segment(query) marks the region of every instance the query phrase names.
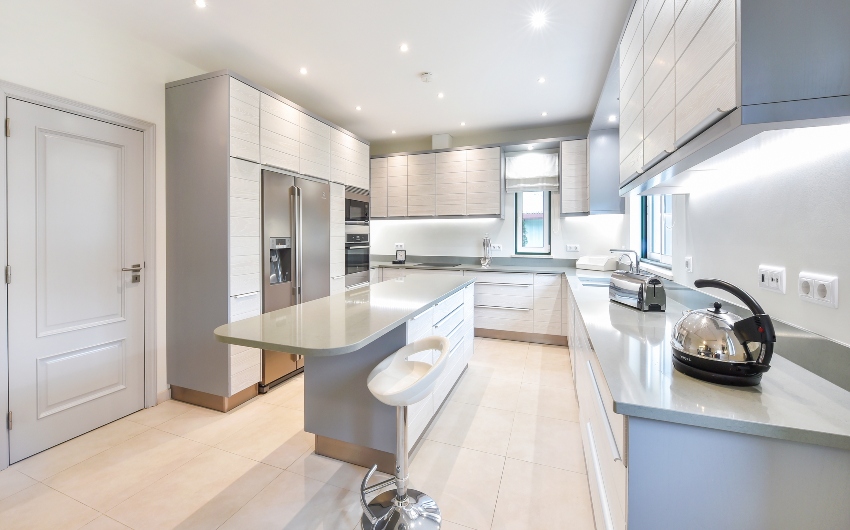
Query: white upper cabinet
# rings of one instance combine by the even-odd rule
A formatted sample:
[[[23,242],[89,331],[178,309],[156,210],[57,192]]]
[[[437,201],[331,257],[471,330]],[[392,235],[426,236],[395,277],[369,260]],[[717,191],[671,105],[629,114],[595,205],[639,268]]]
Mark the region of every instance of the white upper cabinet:
[[[260,92],[256,89],[230,77],[230,156],[254,162],[260,162]]]
[[[587,160],[587,140],[574,140],[561,142],[561,214],[568,214],[584,213],[589,212],[588,169]]]
[[[387,217],[387,187],[388,183],[387,172],[387,158],[375,158],[370,161],[371,171],[371,185],[370,196],[371,206],[370,217],[375,218],[383,218]]]
[[[370,172],[369,155],[369,147],[356,139],[336,129],[331,129],[331,181],[365,190],[370,190],[369,176]]]
[[[737,0],[637,0],[620,44],[620,172],[621,184],[648,169],[674,151],[723,115],[737,107]]]

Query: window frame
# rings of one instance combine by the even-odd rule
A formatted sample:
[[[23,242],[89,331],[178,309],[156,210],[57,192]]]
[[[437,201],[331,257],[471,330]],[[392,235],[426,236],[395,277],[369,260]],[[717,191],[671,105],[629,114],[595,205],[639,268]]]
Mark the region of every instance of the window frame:
[[[535,193],[532,191],[514,193],[515,197],[515,205],[514,220],[515,224],[514,233],[514,251],[515,255],[528,256],[551,256],[552,252],[551,235],[551,209],[552,191],[539,191],[545,194],[543,202],[544,240],[546,251],[542,252],[524,250],[521,245],[522,231],[521,212],[522,214],[522,194],[527,193]]]
[[[650,220],[649,215],[649,200],[650,196],[641,196],[641,260],[653,265],[667,269],[672,269],[672,233],[670,242],[671,248],[671,254],[667,255],[649,251],[649,237],[650,229],[649,224]],[[671,200],[671,215],[672,213],[672,198]]]

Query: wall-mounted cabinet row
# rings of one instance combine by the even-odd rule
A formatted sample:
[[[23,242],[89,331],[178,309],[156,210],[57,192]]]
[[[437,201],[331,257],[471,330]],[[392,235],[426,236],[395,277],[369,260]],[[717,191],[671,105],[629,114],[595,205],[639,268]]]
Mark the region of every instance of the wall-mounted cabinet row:
[[[230,82],[230,156],[365,190],[369,190],[369,146],[353,137],[289,105],[280,99],[231,77]]]
[[[371,162],[371,218],[435,217],[446,216],[498,216],[502,214],[502,156],[500,147],[449,151],[373,158]]]
[[[714,121],[739,106],[737,90],[737,23],[736,0],[636,0],[620,44],[620,182],[624,184],[650,168],[690,140]]]

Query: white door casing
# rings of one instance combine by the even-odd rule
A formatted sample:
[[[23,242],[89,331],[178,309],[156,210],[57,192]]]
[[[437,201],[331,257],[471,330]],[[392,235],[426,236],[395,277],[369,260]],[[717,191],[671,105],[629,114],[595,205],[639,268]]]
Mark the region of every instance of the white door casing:
[[[14,462],[143,408],[144,404],[145,271],[134,284],[133,273],[120,270],[144,263],[144,139],[140,131],[10,98],[7,102],[7,115],[15,125],[15,133],[7,141],[8,262],[12,271],[12,283],[8,286],[9,408],[13,415],[13,427],[10,433],[10,462]]]

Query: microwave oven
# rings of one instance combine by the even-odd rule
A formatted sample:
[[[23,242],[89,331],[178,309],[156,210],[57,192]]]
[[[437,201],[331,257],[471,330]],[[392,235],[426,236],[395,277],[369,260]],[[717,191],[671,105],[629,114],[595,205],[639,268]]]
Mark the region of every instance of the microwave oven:
[[[345,195],[345,220],[346,224],[369,224],[369,195],[355,192],[347,191]]]

